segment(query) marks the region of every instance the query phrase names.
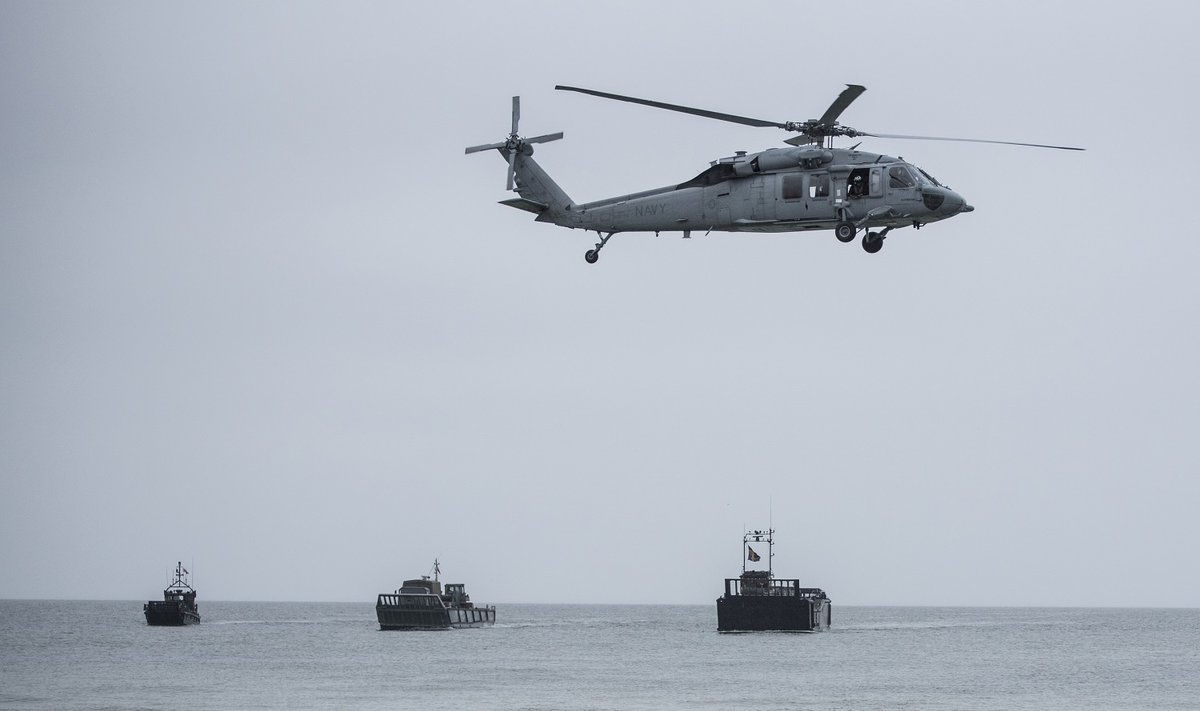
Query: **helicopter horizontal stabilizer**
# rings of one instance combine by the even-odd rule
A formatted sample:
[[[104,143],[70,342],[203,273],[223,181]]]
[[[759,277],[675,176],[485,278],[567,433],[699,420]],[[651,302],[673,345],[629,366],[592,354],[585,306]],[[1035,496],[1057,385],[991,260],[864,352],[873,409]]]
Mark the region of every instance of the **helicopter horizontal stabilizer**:
[[[539,214],[547,209],[549,205],[524,198],[514,198],[506,200],[499,201],[499,204],[505,205],[536,214]]]

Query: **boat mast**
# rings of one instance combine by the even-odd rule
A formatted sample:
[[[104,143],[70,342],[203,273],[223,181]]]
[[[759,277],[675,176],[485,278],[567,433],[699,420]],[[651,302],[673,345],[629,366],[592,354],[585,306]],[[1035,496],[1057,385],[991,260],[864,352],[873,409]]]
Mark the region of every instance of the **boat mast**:
[[[768,576],[773,578],[773,528],[769,528],[765,530],[756,530],[748,531],[744,534],[743,541],[742,561],[743,563],[743,575],[747,570],[747,561],[752,560],[751,555],[752,551],[755,556],[754,561],[762,557],[750,547],[750,542],[760,543],[765,541],[768,545]]]

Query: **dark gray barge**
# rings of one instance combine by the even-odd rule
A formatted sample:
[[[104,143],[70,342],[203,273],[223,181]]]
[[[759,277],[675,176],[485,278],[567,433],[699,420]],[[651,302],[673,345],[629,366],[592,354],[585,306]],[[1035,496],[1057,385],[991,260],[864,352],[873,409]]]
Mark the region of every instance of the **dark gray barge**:
[[[440,569],[436,560],[434,566],[434,580],[425,575],[419,579],[405,580],[401,588],[392,593],[381,593],[377,599],[377,617],[381,630],[435,630],[489,626],[495,624],[496,608],[488,605],[476,606],[470,599],[462,583],[446,584],[443,592],[442,584],[437,578]]]
[[[765,531],[750,531],[745,534],[743,542],[743,574],[738,578],[726,578],[724,595],[717,599],[718,632],[747,631],[790,631],[807,632],[827,630],[831,624],[831,601],[821,588],[801,587],[798,579],[779,579],[774,577],[771,567],[773,555],[773,528]],[[750,544],[767,544],[767,570],[751,570],[746,568],[746,561],[757,562],[762,558]]]
[[[199,624],[201,619],[196,601],[196,592],[187,581],[188,571],[178,562],[174,580],[163,592],[163,600],[151,600],[144,604],[144,612],[147,624],[153,626],[181,626]]]

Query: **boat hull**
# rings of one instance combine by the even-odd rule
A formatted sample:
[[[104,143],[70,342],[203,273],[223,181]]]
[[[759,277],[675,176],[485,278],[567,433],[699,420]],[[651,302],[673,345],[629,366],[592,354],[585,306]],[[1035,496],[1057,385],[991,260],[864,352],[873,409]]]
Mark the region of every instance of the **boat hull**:
[[[144,611],[147,624],[153,626],[182,626],[200,624],[200,615],[179,602],[171,601],[150,601],[145,604]]]
[[[440,609],[434,608],[415,609],[408,606],[377,604],[377,619],[382,630],[439,630],[457,628],[468,628],[489,626],[495,623],[495,607],[445,608]]]
[[[811,632],[827,630],[831,624],[831,602],[824,598],[784,596],[727,595],[717,599],[718,630],[723,632],[732,631],[786,631]]]

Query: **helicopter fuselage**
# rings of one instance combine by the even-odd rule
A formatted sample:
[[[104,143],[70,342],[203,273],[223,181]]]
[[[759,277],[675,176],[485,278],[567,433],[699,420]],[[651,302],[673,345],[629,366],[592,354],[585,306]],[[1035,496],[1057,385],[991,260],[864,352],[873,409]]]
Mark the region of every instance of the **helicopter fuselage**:
[[[692,231],[759,232],[789,232],[835,228],[840,223],[851,222],[857,229],[920,226],[972,210],[962,197],[916,167],[898,158],[856,150],[811,148],[776,148],[749,155],[744,153],[712,162],[711,167],[691,180],[675,185],[542,212],[537,219],[568,227],[605,232],[682,232],[688,237]],[[527,156],[518,157],[518,192],[521,192],[521,163],[532,162]]]

